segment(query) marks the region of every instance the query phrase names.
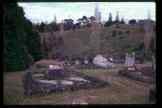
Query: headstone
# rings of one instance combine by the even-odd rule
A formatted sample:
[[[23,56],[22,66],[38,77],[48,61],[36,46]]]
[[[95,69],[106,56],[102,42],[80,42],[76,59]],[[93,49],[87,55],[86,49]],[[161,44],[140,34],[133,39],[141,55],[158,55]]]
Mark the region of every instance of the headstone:
[[[55,79],[64,77],[64,70],[62,69],[63,68],[58,65],[49,65],[49,68],[47,76],[48,76],[48,79]]]
[[[125,61],[125,65],[129,67],[132,66],[134,66],[135,62],[135,53],[134,52],[131,54],[126,53]]]
[[[76,60],[75,63],[77,65],[81,64],[80,63],[79,60]]]
[[[86,58],[84,61],[84,64],[88,65],[86,64],[88,64],[88,60]]]

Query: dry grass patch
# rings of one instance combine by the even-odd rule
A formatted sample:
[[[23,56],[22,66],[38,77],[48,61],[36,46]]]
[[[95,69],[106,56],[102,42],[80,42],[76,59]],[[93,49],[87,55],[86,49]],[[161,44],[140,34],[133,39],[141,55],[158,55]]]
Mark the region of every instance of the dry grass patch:
[[[145,104],[149,102],[147,101],[148,95],[148,91],[150,86],[149,84],[133,80],[120,76],[117,74],[117,70],[113,69],[105,70],[107,69],[92,69],[88,70],[88,69],[83,70],[82,68],[81,72],[85,73],[85,74],[99,78],[110,82],[110,86],[109,86],[102,88],[93,89],[89,89],[74,91],[72,92],[68,91],[61,93],[53,93],[45,95],[34,95],[29,97],[23,95],[23,88],[21,79],[22,77],[22,72],[20,72],[8,73],[4,75],[4,104],[53,104],[51,105],[58,104],[71,104],[73,100],[80,99],[85,101],[89,103],[90,104]]]

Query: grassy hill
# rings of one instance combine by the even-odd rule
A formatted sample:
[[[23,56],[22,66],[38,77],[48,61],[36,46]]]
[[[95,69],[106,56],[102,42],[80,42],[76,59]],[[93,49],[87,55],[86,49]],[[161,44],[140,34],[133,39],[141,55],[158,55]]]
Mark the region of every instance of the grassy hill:
[[[143,41],[144,31],[138,26],[134,26],[123,24],[125,25],[119,25],[119,27],[115,27],[117,26],[115,25],[109,27],[105,27],[101,28],[101,29],[97,35],[98,36],[94,36],[93,37],[91,28],[78,29],[76,30],[64,31],[63,35],[61,36],[63,40],[64,43],[61,51],[62,54],[67,56],[80,57],[91,55],[96,55],[94,54],[100,53],[104,54],[108,56],[116,54],[123,54],[129,50],[131,48],[135,48],[139,46]],[[59,37],[60,35],[58,32],[53,34],[55,35],[53,36]],[[48,38],[51,36],[45,36]]]

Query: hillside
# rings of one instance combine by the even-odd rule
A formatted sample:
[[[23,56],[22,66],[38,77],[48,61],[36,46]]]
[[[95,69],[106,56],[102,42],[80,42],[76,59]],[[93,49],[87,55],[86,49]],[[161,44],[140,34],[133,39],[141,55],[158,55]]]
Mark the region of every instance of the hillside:
[[[47,44],[52,42],[52,40],[48,38],[55,37],[62,37],[63,41],[64,44],[60,46],[63,46],[61,52],[59,52],[65,56],[77,56],[83,57],[83,55],[87,56],[92,55],[99,53],[106,54],[104,55],[109,56],[115,54],[123,54],[129,50],[131,48],[137,48],[142,44],[143,40],[144,32],[141,28],[140,26],[134,26],[123,24],[125,25],[119,25],[119,27],[115,27],[117,26],[115,25],[108,27],[104,27],[100,29],[98,34],[97,35],[97,36],[92,35],[93,32],[92,32],[91,28],[87,28],[75,30],[66,31],[61,35],[60,36],[59,32],[52,33],[54,34],[52,35],[49,33],[48,37],[42,34],[41,35],[43,38],[44,36],[46,40],[48,40]]]

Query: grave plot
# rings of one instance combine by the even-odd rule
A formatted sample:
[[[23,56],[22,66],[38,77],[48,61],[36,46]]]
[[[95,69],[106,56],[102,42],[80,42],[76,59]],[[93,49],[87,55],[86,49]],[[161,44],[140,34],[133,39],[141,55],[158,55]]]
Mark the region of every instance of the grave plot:
[[[130,67],[126,67],[120,70],[119,69],[119,74],[126,77],[136,80],[149,83],[155,83],[155,73],[152,68],[152,67],[147,66],[139,69],[138,70],[137,66],[134,66]]]
[[[33,72],[35,70],[29,69],[27,70],[24,75],[23,81],[24,87],[24,91],[25,95],[30,95],[40,93],[61,92],[66,91],[72,91],[82,89],[88,89],[95,88],[104,87],[109,85],[109,83],[105,81],[92,77],[85,75],[82,73],[81,73],[73,68],[64,67],[63,65],[60,65],[56,63],[57,64],[49,65],[49,67],[44,72],[40,73],[36,72],[37,73]]]
[[[125,66],[127,67],[122,68],[124,69],[119,70],[119,74],[127,77],[133,79],[141,81],[150,83],[154,83],[155,81],[155,75],[156,73],[152,66],[153,65],[143,64],[135,64],[135,54],[134,52],[131,54],[126,53]]]

